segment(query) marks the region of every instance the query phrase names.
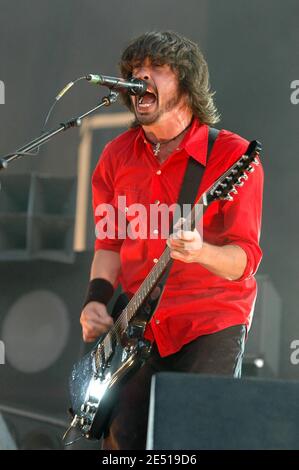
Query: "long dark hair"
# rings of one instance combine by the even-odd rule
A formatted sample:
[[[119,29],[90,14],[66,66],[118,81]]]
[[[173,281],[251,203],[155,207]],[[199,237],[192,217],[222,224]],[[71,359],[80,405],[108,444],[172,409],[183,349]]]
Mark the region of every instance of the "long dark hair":
[[[120,61],[120,68],[122,76],[127,79],[132,76],[133,67],[144,62],[147,57],[154,64],[167,64],[178,73],[179,84],[181,92],[186,94],[194,116],[198,117],[202,123],[212,125],[218,122],[220,118],[216,107],[213,98],[214,93],[210,91],[209,74],[208,67],[203,55],[197,44],[177,33],[171,31],[159,32],[153,32],[145,33],[132,41],[123,52]],[[124,94],[123,99],[127,107],[132,110],[130,97]]]

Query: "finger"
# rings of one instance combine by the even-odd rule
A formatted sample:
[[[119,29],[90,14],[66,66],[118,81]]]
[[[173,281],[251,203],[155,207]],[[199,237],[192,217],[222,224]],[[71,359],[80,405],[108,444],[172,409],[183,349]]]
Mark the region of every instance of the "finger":
[[[82,328],[83,332],[86,337],[90,337],[94,338],[99,336],[105,333],[111,329],[107,326],[103,325],[98,326],[100,325],[88,324],[90,325],[84,324]]]
[[[180,260],[184,260],[184,254],[183,254],[180,252],[176,250],[172,250],[170,253],[170,256],[173,258]]]
[[[94,311],[90,312],[83,317],[84,320],[88,322],[90,321],[98,324],[101,323],[109,325],[113,324],[113,320],[112,317],[104,312],[93,310]]]
[[[89,320],[85,322],[84,323],[84,328],[90,333],[96,332],[94,333],[96,334],[100,334],[110,329],[112,325],[110,322],[109,324],[102,322],[104,321],[97,321]]]
[[[179,247],[183,248],[185,243],[184,241],[178,239],[176,240],[175,241],[174,239],[169,241],[169,246],[170,248],[175,247]]]
[[[168,239],[167,242],[168,247],[171,249],[176,249],[176,248],[180,249],[184,249],[185,242],[179,239]]]
[[[103,331],[103,329],[99,331],[91,331],[83,329],[83,340],[87,342],[95,341],[97,339],[107,331]]]
[[[171,236],[169,238],[172,240],[180,240],[181,238],[181,234],[182,230],[180,229],[176,231],[169,235]]]
[[[199,242],[195,241],[185,241],[179,240],[181,241],[170,241],[169,246],[172,250],[175,249],[175,250],[180,251],[187,254],[199,248],[197,244]]]
[[[87,343],[93,342],[97,340],[98,336],[94,336],[85,334],[83,332],[83,341]]]
[[[180,230],[179,233],[179,237],[181,240],[188,241],[193,241],[195,239],[195,235],[193,231]]]
[[[97,318],[96,321],[100,323],[102,323],[109,326],[114,324],[112,323],[114,323],[112,318],[111,316],[103,315],[100,314]]]

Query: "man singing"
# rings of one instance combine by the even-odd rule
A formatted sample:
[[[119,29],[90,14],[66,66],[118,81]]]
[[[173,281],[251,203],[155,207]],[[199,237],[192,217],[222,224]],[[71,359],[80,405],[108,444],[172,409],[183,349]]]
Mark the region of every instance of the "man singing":
[[[233,201],[221,200],[212,203],[205,212],[203,219],[203,237],[196,231],[181,230],[167,240],[173,263],[160,304],[146,330],[146,338],[153,342],[152,355],[141,369],[123,386],[103,444],[103,449],[145,449],[150,382],[153,374],[160,371],[169,371],[227,375],[239,377],[246,335],[251,323],[256,294],[256,282],[254,277],[262,257],[259,242],[262,206],[263,170],[259,164],[244,186],[240,187]],[[148,83],[147,93],[142,97],[126,95],[125,102],[136,118],[131,128],[106,145],[93,175],[93,202],[95,211],[100,204],[107,203],[116,208],[118,196],[125,196],[127,206],[138,202],[144,206],[165,204],[169,206],[177,202],[188,160],[191,156],[205,169],[197,194],[197,198],[247,150],[248,141],[232,132],[220,130],[208,159],[208,128],[218,122],[219,118],[210,89],[208,67],[198,45],[175,32],[148,32],[135,40],[123,52],[120,63],[122,77],[127,78],[136,77]],[[88,293],[81,316],[84,340],[91,343],[112,326],[113,320],[107,312],[106,307],[119,281],[124,291],[134,294],[165,248],[165,241],[157,229],[153,235],[148,227],[147,237],[117,237],[117,223],[115,237],[97,237]],[[95,215],[96,224],[101,217]]]

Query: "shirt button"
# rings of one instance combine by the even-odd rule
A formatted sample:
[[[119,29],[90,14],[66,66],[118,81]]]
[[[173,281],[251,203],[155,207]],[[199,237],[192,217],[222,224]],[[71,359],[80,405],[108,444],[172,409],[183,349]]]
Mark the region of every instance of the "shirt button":
[[[159,261],[158,260],[157,258],[154,258],[153,261],[155,264]]]
[[[161,175],[161,170],[159,170],[155,173],[158,175]]]
[[[156,319],[158,320],[155,320],[155,322],[158,326],[160,324],[160,320]]]
[[[154,229],[153,232],[153,234],[158,234],[158,232],[159,234],[158,229]]]
[[[160,201],[159,200],[155,200],[155,204],[159,205],[160,203]]]

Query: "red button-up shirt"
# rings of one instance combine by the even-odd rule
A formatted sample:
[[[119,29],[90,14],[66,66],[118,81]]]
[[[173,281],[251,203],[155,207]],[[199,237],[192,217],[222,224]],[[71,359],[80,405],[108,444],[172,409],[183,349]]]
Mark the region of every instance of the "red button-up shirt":
[[[203,237],[206,242],[220,246],[231,244],[240,246],[247,253],[247,265],[241,278],[235,281],[226,280],[214,274],[197,263],[186,263],[174,260],[161,301],[146,332],[146,337],[156,341],[161,356],[166,356],[179,350],[185,344],[202,335],[213,333],[233,325],[244,324],[250,328],[257,289],[254,275],[263,256],[259,245],[262,205],[263,171],[260,164],[243,186],[238,189],[233,201],[216,201],[210,204],[203,217]],[[154,155],[150,144],[145,138],[142,128],[128,130],[106,145],[93,175],[93,199],[94,211],[101,202],[117,206],[117,196],[126,196],[126,206],[136,203],[141,203],[148,209],[150,204],[162,203],[170,205],[177,201],[189,155],[206,167],[198,192],[197,198],[244,153],[248,145],[248,141],[226,130],[221,130],[215,143],[207,165],[206,160],[208,136],[208,126],[200,124],[195,118],[192,125],[177,150],[161,165]],[[145,239],[119,238],[116,233],[115,238],[95,239],[95,250],[102,249],[120,252],[122,269],[120,279],[123,289],[128,292],[135,292],[165,248],[165,240],[160,237]],[[95,215],[96,225],[102,217]],[[134,217],[126,216],[129,223]]]

